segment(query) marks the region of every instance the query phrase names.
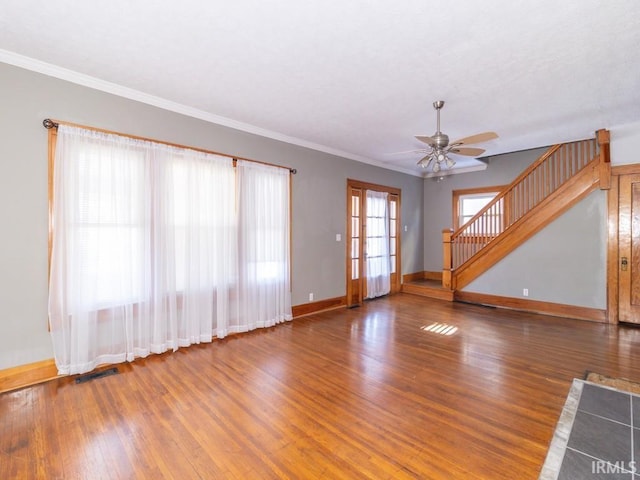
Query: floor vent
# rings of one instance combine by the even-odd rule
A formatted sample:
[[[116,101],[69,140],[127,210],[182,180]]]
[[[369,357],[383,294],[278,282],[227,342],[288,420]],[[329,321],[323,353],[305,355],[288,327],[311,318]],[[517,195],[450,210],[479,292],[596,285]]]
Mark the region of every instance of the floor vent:
[[[107,369],[98,372],[94,372],[83,375],[76,378],[75,381],[76,384],[83,383],[95,379],[119,373],[118,369],[115,367]]]

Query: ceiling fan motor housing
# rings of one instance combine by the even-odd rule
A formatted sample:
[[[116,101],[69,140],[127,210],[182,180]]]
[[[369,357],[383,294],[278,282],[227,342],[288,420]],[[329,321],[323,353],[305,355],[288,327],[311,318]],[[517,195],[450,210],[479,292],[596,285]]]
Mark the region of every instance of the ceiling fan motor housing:
[[[433,147],[438,149],[442,149],[447,147],[449,143],[449,139],[448,135],[445,134],[440,132],[436,132],[432,137],[434,141]]]

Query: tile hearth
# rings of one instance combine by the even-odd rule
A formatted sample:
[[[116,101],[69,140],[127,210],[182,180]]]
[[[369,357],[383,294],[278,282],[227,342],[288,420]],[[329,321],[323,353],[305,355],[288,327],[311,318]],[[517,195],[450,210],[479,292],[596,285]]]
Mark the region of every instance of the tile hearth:
[[[573,383],[554,434],[545,463],[541,471],[540,480],[616,479],[640,480],[640,396],[582,380],[575,379]]]

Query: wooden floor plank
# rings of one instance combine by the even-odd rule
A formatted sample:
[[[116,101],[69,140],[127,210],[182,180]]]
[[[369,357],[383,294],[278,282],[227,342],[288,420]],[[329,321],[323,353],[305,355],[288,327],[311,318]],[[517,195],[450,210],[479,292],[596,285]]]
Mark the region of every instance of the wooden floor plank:
[[[572,379],[589,371],[640,381],[640,329],[558,318],[442,301],[403,294],[367,302],[360,308],[318,313],[276,327],[240,335],[118,366],[121,373],[78,384],[68,377],[0,395],[0,479],[58,478],[295,479],[367,479],[537,478]],[[452,336],[440,335],[421,328],[436,322],[458,328]]]

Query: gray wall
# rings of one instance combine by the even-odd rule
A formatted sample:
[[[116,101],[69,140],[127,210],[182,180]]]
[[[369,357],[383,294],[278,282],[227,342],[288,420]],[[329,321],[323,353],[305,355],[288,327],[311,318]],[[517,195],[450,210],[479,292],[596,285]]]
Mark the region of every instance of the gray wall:
[[[606,309],[606,268],[607,222],[606,193],[600,190],[596,190],[478,278],[463,289],[472,292],[485,293],[509,297],[523,297],[523,289],[527,287],[530,299],[569,305],[602,309]]]
[[[464,291],[523,298],[523,288],[529,289],[529,299],[586,307],[604,309],[606,304],[607,196],[604,191],[596,190],[466,287]],[[449,177],[439,183],[432,180],[425,180],[425,271],[438,271],[442,270],[442,253],[441,230],[452,226],[452,191],[457,189],[508,184],[547,149],[543,148],[493,157],[485,171]]]
[[[307,302],[308,294],[313,292],[317,300],[345,295],[346,178],[401,188],[402,192],[402,224],[407,226],[407,232],[402,232],[402,274],[423,270],[423,183],[422,179],[227,128],[0,63],[0,221],[3,227],[0,245],[0,369],[53,357],[47,326],[47,232],[48,228],[47,181],[47,133],[40,123],[47,117],[216,151],[296,168],[299,173],[293,177],[292,268],[292,299],[294,305]],[[337,232],[343,235],[341,243],[335,240]]]

